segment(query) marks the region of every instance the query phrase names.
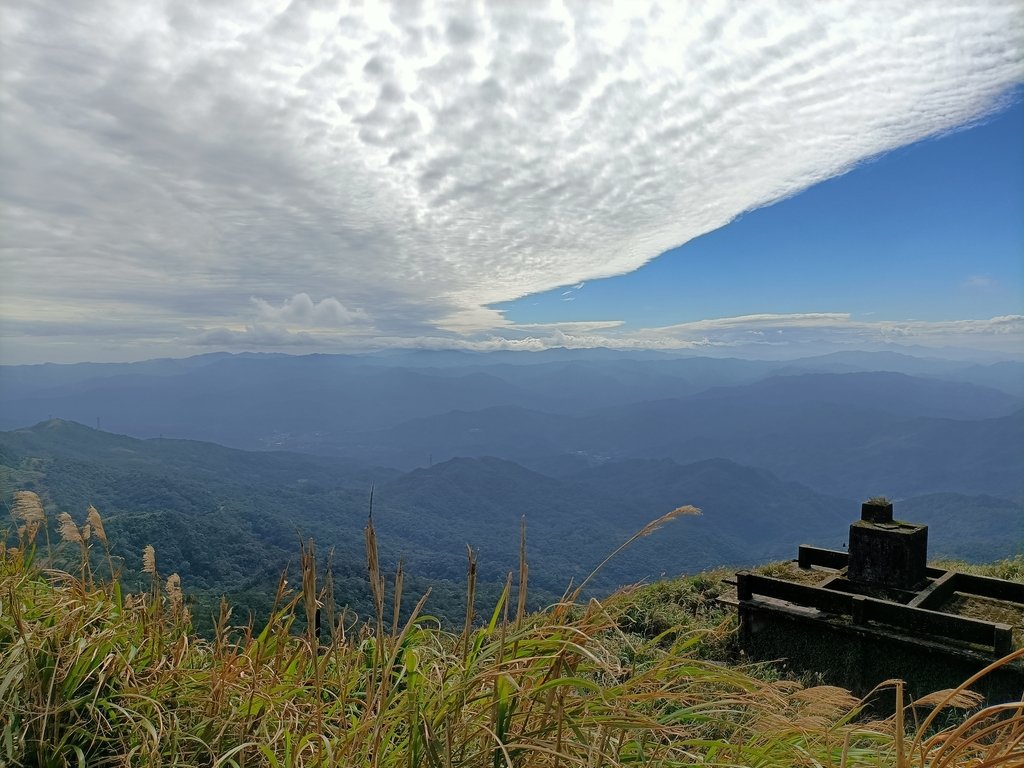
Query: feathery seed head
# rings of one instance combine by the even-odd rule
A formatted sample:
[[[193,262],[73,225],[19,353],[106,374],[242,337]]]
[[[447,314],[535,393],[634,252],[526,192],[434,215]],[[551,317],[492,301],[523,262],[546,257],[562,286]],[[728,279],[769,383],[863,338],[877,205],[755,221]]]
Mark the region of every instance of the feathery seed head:
[[[653,521],[649,523],[638,533],[638,537],[644,537],[653,533],[659,529],[665,524],[681,516],[696,516],[702,514],[700,509],[691,505],[685,505],[676,508]]]
[[[183,596],[180,577],[177,573],[173,573],[167,578],[165,588],[171,604],[172,612],[176,614],[180,611],[183,604]]]
[[[92,531],[103,544],[107,544],[107,539],[103,525],[102,519],[98,511],[94,506],[90,505],[87,511],[87,519]]]
[[[30,526],[39,524],[45,522],[46,518],[45,511],[41,502],[37,494],[31,491],[16,491],[14,494],[14,500],[13,513],[15,517]]]
[[[68,542],[81,544],[83,541],[83,537],[82,533],[71,517],[69,513],[65,512],[60,512],[57,517],[58,523],[58,529],[61,537],[64,541]]]
[[[156,571],[155,548],[151,545],[146,545],[143,551],[143,571],[148,574],[155,575]]]
[[[944,689],[922,696],[913,702],[912,707],[936,707],[942,705],[955,708],[970,709],[981,705],[984,701],[984,696],[968,689],[959,690],[951,689]]]

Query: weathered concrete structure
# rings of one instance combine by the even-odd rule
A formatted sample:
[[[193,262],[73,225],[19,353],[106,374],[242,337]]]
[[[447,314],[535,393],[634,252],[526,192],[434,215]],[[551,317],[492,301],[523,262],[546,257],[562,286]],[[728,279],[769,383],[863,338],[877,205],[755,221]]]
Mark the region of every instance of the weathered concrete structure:
[[[891,503],[884,504],[868,502],[862,505],[861,519],[851,524],[849,534],[849,554],[848,579],[858,582],[901,589],[912,589],[925,581],[927,562],[927,526],[907,523],[893,520]]]
[[[824,680],[864,694],[886,678],[905,679],[912,696],[956,686],[1024,643],[1024,584],[927,567],[927,527],[893,520],[891,504],[869,502],[862,507],[861,519],[850,526],[849,553],[802,545],[792,579],[775,578],[744,572],[736,574],[741,646],[753,660],[784,660],[792,668],[819,673]],[[1005,665],[972,687],[991,701],[1018,701],[1024,691],[1024,665],[1019,661]]]

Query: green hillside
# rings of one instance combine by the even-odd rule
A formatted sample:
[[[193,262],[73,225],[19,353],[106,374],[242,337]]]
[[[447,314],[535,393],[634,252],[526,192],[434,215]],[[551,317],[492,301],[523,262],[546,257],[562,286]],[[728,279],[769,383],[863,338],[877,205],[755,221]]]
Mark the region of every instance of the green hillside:
[[[519,528],[525,518],[538,572],[534,585],[535,608],[556,600],[570,581],[579,579],[636,528],[686,499],[672,495],[688,475],[711,487],[706,468],[692,471],[675,465],[677,483],[659,498],[639,497],[625,481],[622,494],[591,484],[589,478],[554,479],[498,459],[458,459],[406,474],[301,454],[246,452],[201,442],[159,439],[141,440],[102,432],[70,422],[55,420],[0,435],[0,486],[7,495],[15,489],[37,490],[51,515],[64,509],[81,518],[85,504],[94,504],[107,518],[115,558],[124,564],[124,577],[134,584],[140,579],[134,558],[148,543],[160,546],[162,562],[184,579],[190,598],[199,601],[198,624],[208,631],[210,614],[223,593],[263,618],[268,610],[278,574],[292,563],[300,537],[312,537],[334,551],[339,603],[368,614],[360,543],[374,485],[374,519],[382,535],[381,561],[389,572],[402,560],[420,588],[433,587],[429,611],[449,621],[460,622],[464,608],[457,588],[464,576],[467,544],[478,553],[480,590],[494,598],[517,561]],[[659,539],[647,541],[603,572],[592,586],[606,594],[618,585],[723,563],[784,556],[796,545],[774,525],[765,525],[756,550],[746,549],[733,521],[750,503],[763,508],[783,484],[765,475],[759,483],[739,482],[746,470],[724,461],[717,469],[722,491],[701,497],[709,512]],[[789,486],[790,513],[826,517],[817,533],[824,535],[836,520],[836,501]],[[728,490],[743,486],[743,495]]]
[[[6,501],[16,489],[38,490],[49,514],[67,510],[79,521],[90,503],[103,513],[123,579],[134,588],[142,583],[137,554],[149,543],[159,548],[163,566],[182,577],[198,630],[208,634],[222,594],[263,621],[269,611],[278,574],[295,563],[299,539],[312,537],[333,554],[337,601],[364,616],[372,611],[362,564],[362,535],[373,489],[373,518],[381,537],[381,566],[391,574],[402,559],[412,589],[433,589],[426,609],[449,625],[461,622],[467,544],[475,550],[480,594],[495,600],[508,573],[517,569],[520,524],[525,520],[534,568],[531,609],[554,603],[572,581],[576,583],[632,532],[680,503],[693,503],[705,512],[642,540],[611,563],[588,586],[588,595],[605,595],[623,585],[729,564],[743,567],[793,556],[799,543],[841,547],[857,505],[780,479],[767,471],[716,458],[683,465],[667,459],[635,459],[592,466],[558,463],[530,468],[496,458],[458,458],[406,473],[337,459],[282,452],[248,452],[196,441],[133,438],[102,432],[71,422],[54,420],[0,435],[0,491]],[[1022,504],[992,496],[935,494],[901,501],[901,514],[933,524],[934,554],[985,561],[1018,553]]]

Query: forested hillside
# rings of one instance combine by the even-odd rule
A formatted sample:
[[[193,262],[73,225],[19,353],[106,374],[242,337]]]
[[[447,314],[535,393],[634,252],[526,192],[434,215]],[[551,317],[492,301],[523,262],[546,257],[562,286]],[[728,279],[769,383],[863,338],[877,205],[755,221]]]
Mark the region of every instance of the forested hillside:
[[[827,496],[762,470],[719,459],[680,464],[670,459],[638,459],[606,462],[568,461],[530,469],[500,458],[458,458],[406,473],[345,460],[281,452],[246,452],[201,442],[123,437],[58,419],[0,435],[0,479],[6,499],[17,489],[38,490],[51,512],[67,511],[80,520],[86,503],[101,509],[129,581],[138,577],[138,552],[152,543],[167,569],[181,574],[188,592],[203,605],[202,622],[222,593],[231,594],[238,604],[265,612],[278,575],[294,561],[298,541],[309,536],[333,552],[340,600],[365,614],[368,607],[360,554],[371,494],[384,567],[391,572],[402,559],[412,586],[434,585],[429,611],[457,622],[465,609],[456,587],[465,576],[467,544],[476,552],[481,589],[493,596],[517,563],[520,526],[524,522],[535,568],[535,605],[553,601],[641,525],[684,503],[704,509],[702,516],[679,521],[654,537],[641,540],[610,564],[589,586],[599,595],[621,585],[728,564],[738,567],[793,556],[800,542],[842,547],[849,522],[857,516],[857,500]],[[934,525],[931,537],[935,553],[983,560],[1013,555],[1021,549],[1021,504],[994,496],[936,494],[900,502],[900,515]]]

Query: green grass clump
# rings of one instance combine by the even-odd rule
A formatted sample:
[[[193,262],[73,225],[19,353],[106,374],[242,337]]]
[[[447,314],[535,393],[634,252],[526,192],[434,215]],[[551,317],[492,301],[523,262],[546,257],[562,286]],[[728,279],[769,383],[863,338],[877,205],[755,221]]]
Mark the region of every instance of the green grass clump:
[[[77,574],[49,569],[39,549],[40,510],[24,498],[15,520],[22,525],[17,548],[0,545],[0,764],[19,766],[159,766],[473,768],[751,766],[885,766],[1010,765],[1024,735],[1021,707],[978,712],[963,724],[923,739],[904,727],[904,707],[890,720],[858,720],[859,702],[843,689],[761,679],[747,670],[701,656],[700,647],[731,631],[710,605],[716,579],[693,580],[679,590],[677,615],[631,606],[629,594],[583,604],[568,599],[538,614],[524,611],[527,568],[524,545],[518,579],[509,578],[499,600],[475,623],[475,558],[469,555],[466,623],[461,631],[443,631],[436,620],[420,613],[425,598],[400,622],[403,577],[400,569],[387,596],[371,520],[366,529],[367,566],[375,613],[364,621],[333,612],[332,578],[310,544],[302,546],[299,573],[280,580],[271,619],[265,626],[233,625],[230,607],[223,603],[210,640],[195,637],[178,578],[159,574],[157,552],[148,546],[142,556],[149,586],[139,594],[123,594],[117,578],[96,579],[88,566],[98,512],[88,531],[62,519],[63,545],[83,557]],[[977,699],[953,691],[951,703],[974,706]]]

